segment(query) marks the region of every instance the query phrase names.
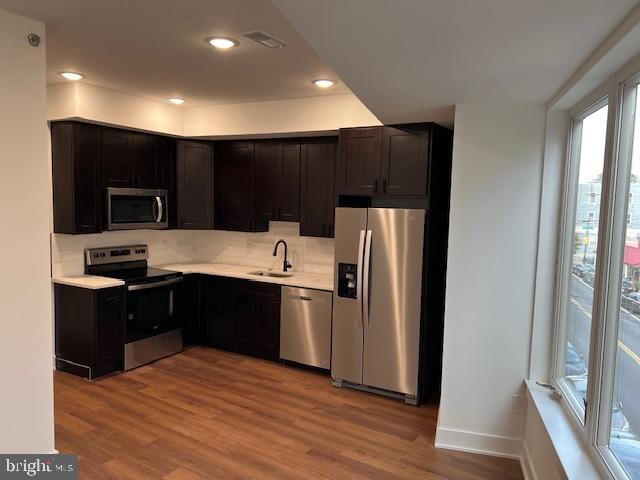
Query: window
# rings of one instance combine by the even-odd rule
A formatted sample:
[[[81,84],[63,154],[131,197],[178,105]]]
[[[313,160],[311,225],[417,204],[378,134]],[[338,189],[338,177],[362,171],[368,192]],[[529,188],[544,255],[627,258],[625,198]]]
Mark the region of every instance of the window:
[[[619,275],[621,287],[616,294],[619,306],[611,324],[616,334],[611,336],[616,341],[612,360],[614,364],[612,383],[609,390],[611,405],[609,417],[600,422],[601,426],[607,429],[608,442],[612,453],[632,480],[640,479],[640,259],[636,256],[640,252],[639,229],[632,222],[632,206],[629,202],[626,207],[626,223],[620,242],[618,264],[622,264]],[[637,85],[628,89],[623,109],[623,116],[627,121],[623,126],[620,160],[620,169],[625,172],[622,188],[629,192],[629,199],[633,198],[630,190],[637,184],[640,177],[640,109],[638,105]]]
[[[593,456],[613,478],[625,480],[640,480],[640,232],[639,211],[635,211],[634,196],[640,189],[640,74],[630,80],[604,84],[602,99],[572,116],[571,122],[563,204],[562,237],[558,275],[559,294],[556,301],[557,339],[554,367],[554,379],[580,425],[585,440]]]
[[[571,270],[567,272],[564,282],[567,293],[564,308],[566,341],[562,375],[574,398],[573,406],[580,417],[584,419],[584,407],[587,402],[588,365],[591,339],[591,321],[593,313],[599,221],[600,212],[591,211],[590,198],[601,197],[603,176],[608,107],[605,103],[597,105],[582,116],[574,120],[574,131],[571,148],[572,168],[571,188],[573,197],[569,203],[573,205],[572,216],[567,218],[572,226],[570,230],[573,240],[569,244],[573,250],[565,253],[571,265]]]

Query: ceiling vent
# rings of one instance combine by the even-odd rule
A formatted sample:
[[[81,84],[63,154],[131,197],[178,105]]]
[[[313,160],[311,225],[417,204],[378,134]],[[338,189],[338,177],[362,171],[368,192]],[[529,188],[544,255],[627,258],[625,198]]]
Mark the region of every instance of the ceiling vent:
[[[255,30],[241,34],[245,37],[257,43],[261,44],[270,48],[282,48],[288,46],[287,43],[260,30]]]

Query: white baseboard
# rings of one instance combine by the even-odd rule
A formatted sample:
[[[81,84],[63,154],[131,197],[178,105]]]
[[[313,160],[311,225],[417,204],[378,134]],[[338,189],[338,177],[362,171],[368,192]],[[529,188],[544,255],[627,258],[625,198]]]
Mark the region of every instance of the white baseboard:
[[[491,435],[467,431],[441,428],[438,428],[436,432],[435,447],[440,448],[514,459],[520,462],[525,480],[536,480],[531,464],[529,455],[521,439],[509,437]]]

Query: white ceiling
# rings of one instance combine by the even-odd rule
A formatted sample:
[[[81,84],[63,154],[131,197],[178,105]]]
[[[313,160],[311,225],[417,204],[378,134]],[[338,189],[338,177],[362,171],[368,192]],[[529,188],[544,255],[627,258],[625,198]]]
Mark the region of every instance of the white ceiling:
[[[384,123],[433,120],[451,123],[453,118],[452,104],[487,101],[527,101],[546,102],[637,4],[637,0],[324,0],[274,0],[274,2],[328,64],[332,66],[353,92]]]
[[[167,98],[176,96],[186,98],[189,106],[238,103],[326,95],[350,92],[342,81],[331,89],[321,90],[310,83],[313,79],[322,77],[337,78],[334,72],[321,59],[269,0],[0,0],[0,8],[44,22],[47,30],[46,39],[48,80],[50,84],[63,82],[58,72],[64,70],[78,71],[86,75],[86,82],[143,97],[166,102]],[[290,45],[281,50],[264,47],[244,38],[240,34],[258,28],[285,41]],[[227,51],[217,50],[205,44],[204,38],[213,34],[230,36],[239,40],[241,45]]]

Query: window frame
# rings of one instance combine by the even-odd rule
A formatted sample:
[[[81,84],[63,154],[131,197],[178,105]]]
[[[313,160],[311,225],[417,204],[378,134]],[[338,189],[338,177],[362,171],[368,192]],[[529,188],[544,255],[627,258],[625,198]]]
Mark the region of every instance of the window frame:
[[[579,103],[569,114],[569,123],[562,188],[560,227],[556,276],[556,293],[554,311],[554,338],[550,377],[563,396],[562,404],[575,420],[574,424],[596,465],[606,477],[626,480],[630,478],[609,446],[614,391],[618,333],[618,316],[621,300],[622,276],[628,214],[631,210],[631,170],[637,99],[640,94],[640,58],[636,58]],[[580,151],[579,147],[582,133],[582,120],[606,104],[608,112],[602,180],[593,298],[588,366],[587,405],[583,408],[564,374],[567,338],[567,305],[569,300],[572,263],[572,249],[575,227]]]
[[[611,115],[611,104],[608,91],[602,94],[588,98],[570,113],[570,121],[563,188],[563,201],[559,263],[557,277],[558,293],[556,301],[555,343],[552,378],[556,386],[563,394],[568,409],[577,422],[583,441],[586,441],[587,410],[564,375],[567,340],[568,336],[567,307],[570,300],[570,283],[572,272],[572,256],[578,200],[579,177],[582,131],[582,123],[584,119],[604,106],[608,106],[607,137],[605,141],[605,158],[603,164],[603,178],[598,221],[598,247],[596,258],[590,340],[590,357],[594,356],[591,354],[594,332],[594,314],[596,310],[596,291],[599,281],[600,264],[604,209],[606,157],[609,132],[609,119]],[[591,358],[588,361],[589,379],[591,376]],[[591,393],[587,390],[588,398],[592,398]]]

